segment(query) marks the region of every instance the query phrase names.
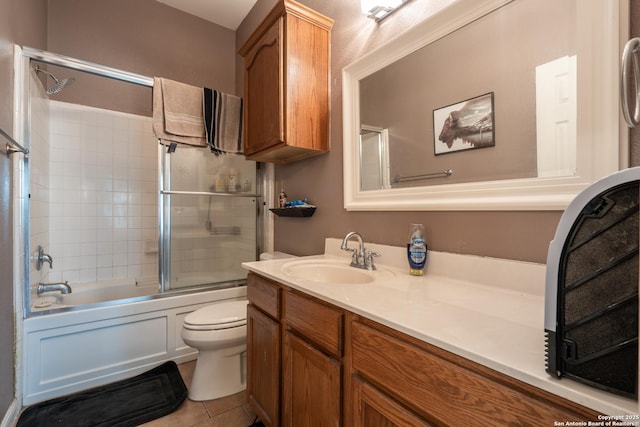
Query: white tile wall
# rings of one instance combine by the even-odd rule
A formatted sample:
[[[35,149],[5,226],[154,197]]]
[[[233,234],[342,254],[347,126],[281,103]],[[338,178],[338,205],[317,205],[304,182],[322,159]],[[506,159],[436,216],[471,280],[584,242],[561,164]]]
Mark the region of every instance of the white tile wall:
[[[152,277],[157,276],[158,263],[157,244],[158,235],[157,218],[157,141],[152,131],[150,118],[50,100],[50,156],[49,177],[50,195],[49,206],[50,252],[54,259],[54,267],[49,276],[50,281],[67,280],[71,283],[93,282],[99,280]]]
[[[146,281],[157,281],[158,263],[158,183],[157,141],[152,131],[151,118],[49,100],[43,95],[32,100],[31,209],[30,244],[33,252],[39,244],[54,258],[53,268],[36,272],[32,262],[31,283],[66,281],[73,285],[126,278]],[[231,198],[214,196],[210,205],[208,196],[189,196],[183,199],[175,195],[173,205],[192,216],[186,219],[172,214],[173,221],[171,263],[172,287],[188,286],[210,280],[217,281],[243,278],[247,273],[239,266],[242,261],[255,259],[256,198]],[[206,149],[181,147],[172,158],[172,189],[210,191],[218,178],[228,176],[232,167],[238,174],[238,192],[254,193],[255,189],[255,162],[246,162],[242,156],[213,156]],[[206,227],[208,218],[216,230],[237,226],[241,233],[210,233]]]

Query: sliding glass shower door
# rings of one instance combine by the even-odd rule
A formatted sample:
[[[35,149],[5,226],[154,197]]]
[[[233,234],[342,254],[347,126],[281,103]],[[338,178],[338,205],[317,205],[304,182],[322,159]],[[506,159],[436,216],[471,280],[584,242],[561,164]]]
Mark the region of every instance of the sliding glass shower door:
[[[237,155],[214,155],[209,149],[180,145],[172,152],[165,146],[160,145],[161,172],[160,187],[160,242],[162,258],[160,276],[163,291],[245,280],[247,272],[241,266],[241,262],[257,260],[257,231],[258,197],[256,193],[256,164]]]

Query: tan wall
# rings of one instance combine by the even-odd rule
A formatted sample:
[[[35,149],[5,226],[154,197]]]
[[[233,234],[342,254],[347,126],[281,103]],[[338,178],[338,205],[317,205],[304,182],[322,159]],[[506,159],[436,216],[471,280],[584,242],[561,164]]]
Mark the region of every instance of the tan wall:
[[[235,93],[235,32],[152,0],[82,0],[49,0],[48,29],[48,43],[47,50],[76,58],[151,77],[156,76],[169,78],[200,87],[204,86],[230,93]],[[51,99],[81,103],[87,105],[151,116],[151,89],[54,67],[48,67],[59,78],[76,77],[76,82]]]

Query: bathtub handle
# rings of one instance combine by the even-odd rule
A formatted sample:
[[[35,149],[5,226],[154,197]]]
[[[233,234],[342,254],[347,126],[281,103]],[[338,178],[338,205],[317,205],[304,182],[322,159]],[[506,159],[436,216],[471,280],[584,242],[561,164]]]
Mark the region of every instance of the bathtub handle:
[[[49,268],[52,269],[53,258],[49,254],[45,254],[44,251],[43,247],[39,245],[37,249],[37,253],[33,258],[36,264],[36,270],[41,270],[42,266],[45,262],[49,264]]]

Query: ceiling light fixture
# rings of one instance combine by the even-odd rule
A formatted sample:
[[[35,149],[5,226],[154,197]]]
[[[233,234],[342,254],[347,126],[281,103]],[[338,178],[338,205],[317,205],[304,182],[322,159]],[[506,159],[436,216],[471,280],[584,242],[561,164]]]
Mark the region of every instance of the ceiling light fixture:
[[[409,0],[361,0],[361,5],[362,11],[367,17],[372,19],[378,22],[385,18],[395,10]]]

